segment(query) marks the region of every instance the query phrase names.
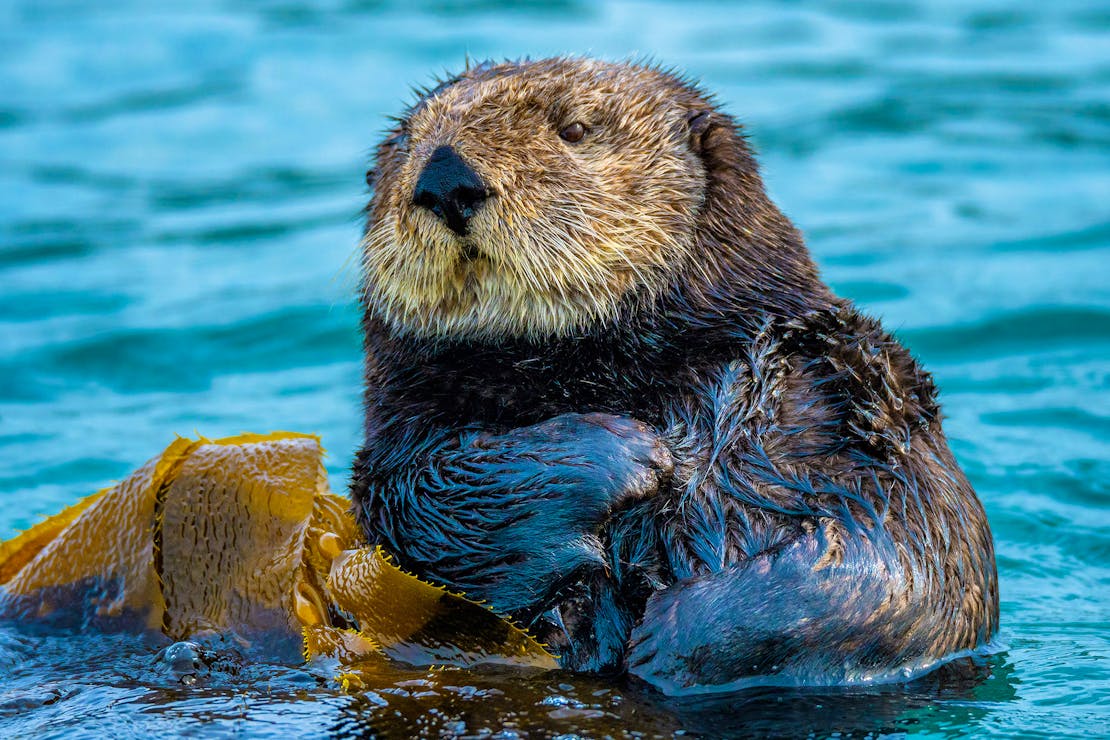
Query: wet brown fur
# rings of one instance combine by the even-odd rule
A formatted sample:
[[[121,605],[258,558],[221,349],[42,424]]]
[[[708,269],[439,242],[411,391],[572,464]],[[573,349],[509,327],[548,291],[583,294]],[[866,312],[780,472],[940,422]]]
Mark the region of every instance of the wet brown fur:
[[[487,598],[545,633],[571,667],[624,668],[663,675],[662,686],[735,683],[734,653],[714,646],[714,631],[690,640],[679,634],[706,598],[742,605],[795,556],[808,565],[797,571],[840,610],[817,618],[802,610],[780,630],[805,647],[766,647],[766,673],[794,659],[799,676],[834,674],[846,654],[860,665],[910,665],[983,645],[997,629],[997,590],[992,542],[982,508],[947,447],[931,378],[897,341],[822,284],[799,233],[765,195],[755,161],[736,123],[691,83],[657,67],[564,58],[477,66],[423,94],[378,150],[363,253],[367,378],[366,443],[356,462],[352,492],[367,535],[394,551],[402,565],[428,577]],[[498,561],[486,539],[496,490],[460,457],[473,439],[502,439],[565,414],[601,413],[647,425],[674,463],[650,494],[614,504],[607,520],[581,540],[599,568],[536,591],[533,605],[507,589],[513,563]],[[492,194],[462,239],[411,200],[414,184],[433,149],[452,144],[488,185]],[[589,130],[582,142],[570,145],[556,134],[578,120]],[[463,493],[472,485],[491,496],[467,507]],[[690,642],[682,656],[666,658],[669,641]],[[506,511],[523,494],[505,489]],[[748,634],[726,620],[720,633]],[[443,488],[428,487],[429,465]],[[532,458],[550,453],[541,443]]]

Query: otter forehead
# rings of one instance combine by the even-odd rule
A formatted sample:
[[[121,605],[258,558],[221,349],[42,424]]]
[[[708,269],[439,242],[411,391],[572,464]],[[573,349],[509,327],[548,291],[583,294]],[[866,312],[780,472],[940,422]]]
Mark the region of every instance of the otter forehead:
[[[631,296],[650,297],[663,288],[668,269],[690,253],[706,175],[691,142],[690,117],[711,107],[705,96],[673,75],[653,68],[580,59],[555,59],[532,62],[478,65],[424,93],[378,150],[374,191],[363,245],[365,297],[368,307],[398,332],[437,336],[552,336],[581,330],[590,324],[615,318],[620,303]]]
[[[529,62],[479,65],[447,81],[430,91],[409,110],[406,123],[407,134],[413,138],[440,138],[504,128],[566,123],[582,118],[595,125],[619,126],[639,134],[657,133],[662,122],[677,130],[685,111],[696,105],[709,106],[708,99],[689,84],[669,73],[652,67],[620,64],[590,59],[559,59]]]

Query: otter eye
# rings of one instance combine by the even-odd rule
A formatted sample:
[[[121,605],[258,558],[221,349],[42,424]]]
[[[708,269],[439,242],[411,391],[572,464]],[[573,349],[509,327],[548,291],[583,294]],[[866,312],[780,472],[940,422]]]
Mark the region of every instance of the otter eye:
[[[580,122],[575,122],[563,128],[558,135],[564,140],[570,143],[576,143],[582,140],[587,132],[585,125]]]

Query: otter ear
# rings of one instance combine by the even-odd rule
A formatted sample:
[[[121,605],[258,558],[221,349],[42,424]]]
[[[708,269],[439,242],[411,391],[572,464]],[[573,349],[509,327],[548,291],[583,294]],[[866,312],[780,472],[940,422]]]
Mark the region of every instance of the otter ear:
[[[702,110],[694,110],[687,113],[686,120],[691,148],[696,152],[700,154],[704,151],[707,135],[717,124],[712,111]]]

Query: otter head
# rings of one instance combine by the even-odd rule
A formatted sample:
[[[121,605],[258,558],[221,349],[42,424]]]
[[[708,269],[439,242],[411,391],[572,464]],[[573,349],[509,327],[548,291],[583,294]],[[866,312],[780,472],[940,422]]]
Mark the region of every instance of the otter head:
[[[712,121],[725,122],[702,93],[671,74],[652,67],[566,58],[477,66],[427,92],[404,116],[379,148],[370,180],[374,190],[363,245],[365,300],[370,311],[397,333],[434,338],[538,338],[568,335],[617,318],[627,301],[649,300],[664,290],[676,265],[691,261],[708,182],[701,148]],[[731,122],[727,122],[728,139],[739,141]]]

